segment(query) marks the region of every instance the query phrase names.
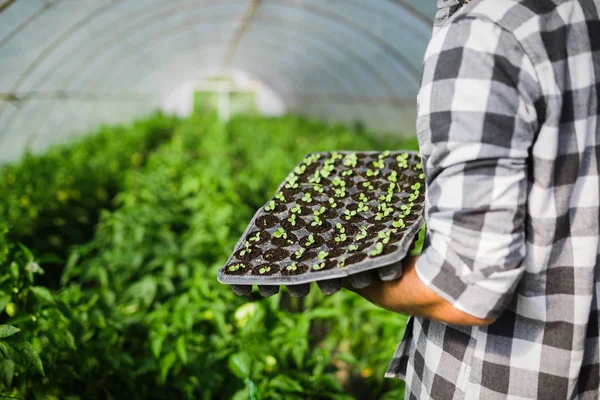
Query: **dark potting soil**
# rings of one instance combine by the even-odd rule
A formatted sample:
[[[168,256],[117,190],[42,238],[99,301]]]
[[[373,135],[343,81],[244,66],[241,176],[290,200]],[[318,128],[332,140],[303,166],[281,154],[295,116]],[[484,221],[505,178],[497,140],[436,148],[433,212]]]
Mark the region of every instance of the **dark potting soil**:
[[[243,248],[239,250],[235,253],[235,258],[240,261],[243,262],[247,262],[252,260],[261,256],[262,252],[262,250],[258,247],[254,246],[250,246],[249,248],[250,252],[244,250],[246,250],[247,249]],[[244,252],[245,251],[243,255],[240,253]]]
[[[275,246],[280,247],[288,247],[298,242],[297,236],[292,233],[287,233],[287,239],[281,238],[273,238],[271,241]]]
[[[267,276],[276,274],[280,271],[278,266],[274,264],[263,264],[256,266],[251,269],[251,275]],[[264,270],[262,274],[260,273],[261,269]]]
[[[289,276],[300,275],[306,272],[309,268],[308,266],[304,264],[296,263],[295,265],[295,269],[293,270],[288,269],[288,266],[292,265],[291,264],[287,264],[286,266],[281,269],[281,275],[285,276]]]
[[[358,253],[352,255],[347,258],[346,257],[345,264],[346,266],[350,265],[355,264],[362,261],[367,258],[367,255],[363,253]]]
[[[280,261],[288,257],[289,256],[289,252],[281,248],[274,248],[276,249],[271,249],[264,252],[262,257],[265,261],[272,262]]]
[[[278,224],[280,222],[278,218],[273,215],[269,214],[260,217],[256,219],[255,224],[256,227],[260,229],[266,229],[271,228]]]

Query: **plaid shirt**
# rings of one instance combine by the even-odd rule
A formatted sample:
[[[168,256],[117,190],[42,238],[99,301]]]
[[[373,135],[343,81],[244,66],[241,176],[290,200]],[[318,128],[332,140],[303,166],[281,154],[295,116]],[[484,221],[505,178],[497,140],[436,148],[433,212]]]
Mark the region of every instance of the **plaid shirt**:
[[[426,53],[420,93],[417,130],[426,169],[427,190],[426,211],[428,234],[425,249],[415,267],[421,280],[456,308],[479,318],[497,317],[496,322],[486,327],[459,327],[421,318],[412,318],[386,376],[403,378],[406,382],[406,399],[600,399],[600,374],[599,369],[600,213],[600,33],[599,0],[474,0],[460,8],[458,0],[446,0],[436,19],[436,30]]]

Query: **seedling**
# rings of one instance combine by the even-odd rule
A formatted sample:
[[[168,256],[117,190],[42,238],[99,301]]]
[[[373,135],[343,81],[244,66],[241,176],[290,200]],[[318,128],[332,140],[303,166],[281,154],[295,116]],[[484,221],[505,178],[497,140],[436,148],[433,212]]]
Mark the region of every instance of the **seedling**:
[[[371,182],[366,181],[368,182],[363,182],[362,186],[365,188],[367,188],[369,190],[374,190],[374,188],[371,183]]]
[[[421,184],[418,182],[414,183],[416,184],[411,185],[411,189],[414,191],[419,191],[421,187]]]
[[[284,193],[279,192],[273,197],[278,200],[282,202],[285,202],[286,200],[283,194]]]
[[[326,210],[326,207],[322,206],[319,210],[315,210],[313,214],[315,215],[313,216],[319,216],[323,214]]]
[[[286,182],[285,188],[290,189],[297,189],[299,186],[297,182],[299,177],[294,174],[290,174],[286,179],[287,184]]]
[[[380,242],[377,242],[376,245],[375,249],[371,251],[370,255],[372,256],[376,256],[382,254],[384,245]]]
[[[401,168],[408,168],[408,155],[407,153],[403,153],[396,158],[398,162],[398,166]]]
[[[310,234],[307,239],[306,244],[307,248],[308,247],[315,243],[315,240],[313,234]]]
[[[359,241],[367,237],[367,230],[366,226],[361,226],[360,228],[360,232],[357,234],[356,239],[358,241]]]
[[[317,255],[318,259],[322,260],[326,259],[329,254],[329,252],[323,251],[322,251]]]
[[[297,215],[296,214],[292,214],[287,220],[289,221],[292,226],[296,226],[296,219]]]
[[[379,221],[386,217],[387,217],[393,212],[393,208],[389,207],[384,203],[378,206],[378,212],[375,218],[376,221]]]
[[[375,168],[382,169],[385,167],[385,164],[383,160],[381,159],[378,160],[373,162],[373,165]]]
[[[341,223],[336,223],[336,230],[337,228],[340,233],[345,233],[345,229]]]
[[[358,213],[357,212],[356,210],[345,210],[344,215],[345,213],[345,219],[347,220],[349,220]]]
[[[411,211],[413,206],[414,206],[414,202],[413,204],[412,202],[407,205],[405,204],[401,206],[401,210],[403,211],[403,216],[405,217],[409,215]]]
[[[359,202],[358,205],[357,212],[365,212],[369,211],[369,207],[365,204],[363,202]]]
[[[369,177],[374,177],[378,176],[380,172],[379,170],[375,170],[367,169],[366,174]]]
[[[346,186],[346,182],[338,177],[336,177],[332,182],[333,185],[335,186],[344,187]]]
[[[354,245],[349,245],[348,248],[349,251],[354,251],[358,250],[359,246],[357,245],[352,244]]]
[[[348,177],[352,175],[353,174],[353,170],[344,170],[346,171],[342,171],[341,175],[344,177]]]
[[[312,164],[316,162],[320,159],[320,156],[318,154],[314,153],[306,157],[303,161],[307,166]]]
[[[324,261],[323,263],[318,264],[314,264],[312,267],[313,270],[318,271],[324,269],[325,265]]]
[[[262,274],[260,275],[267,273],[271,271],[271,267],[269,266],[265,267],[261,267],[259,270],[259,274]]]
[[[357,157],[355,153],[350,153],[345,156],[343,161],[343,165],[347,167],[355,168],[357,164]]]
[[[316,226],[322,226],[323,221],[322,221],[318,215],[314,215],[313,217],[313,221],[311,222],[311,226],[315,227]]]
[[[388,174],[387,180],[390,182],[396,183],[398,179],[397,178],[397,172],[393,170],[393,172],[392,170],[389,176]]]
[[[314,184],[319,184],[321,181],[321,177],[320,172],[321,171],[317,170],[314,175],[309,178],[309,183]]]
[[[345,258],[341,260],[339,266],[342,268],[346,267],[345,266]]]
[[[296,271],[298,268],[297,264],[294,261],[293,263],[287,266],[286,269],[288,271]]]
[[[423,173],[420,173],[419,175],[419,179],[423,180],[425,177]]]
[[[275,208],[275,202],[274,200],[270,200],[267,206],[265,206],[265,211],[270,212],[268,211],[273,211]]]
[[[404,228],[406,227],[405,223],[403,219],[399,219],[399,220],[393,222],[392,225],[395,228],[399,229]]]
[[[361,192],[359,196],[359,201],[364,203],[368,202],[368,199],[365,194]]]
[[[341,234],[337,236],[334,238],[335,242],[340,243],[345,242],[347,239],[347,235],[345,233],[341,233]]]
[[[414,168],[415,171],[423,169],[422,168],[422,163],[420,162],[416,164]]]
[[[385,151],[378,156],[378,159],[381,160],[390,156],[391,152],[388,150]]]
[[[245,249],[240,252],[240,256],[244,256],[251,253],[250,245],[249,241],[246,241],[245,244]]]
[[[331,173],[334,169],[334,165],[330,164],[325,164],[321,170],[320,169],[319,173],[322,177],[327,178]]]
[[[273,234],[274,237],[277,238],[281,238],[286,239],[288,238],[287,234],[283,228],[281,227],[279,227]]]
[[[311,203],[312,201],[312,197],[310,193],[305,193],[301,200],[307,203]]]
[[[243,264],[236,264],[228,267],[228,270],[232,272],[235,272],[241,269],[245,269],[247,267]]]
[[[306,170],[306,165],[299,165],[294,169],[294,173],[296,173],[298,175],[303,175]]]
[[[389,230],[391,231],[382,231],[378,233],[378,238],[383,239],[380,241],[384,244],[388,244],[390,240],[391,236],[392,233],[396,233],[398,231],[394,230]]]
[[[291,209],[291,212],[295,214],[301,214],[301,207],[298,203],[296,206]]]
[[[334,190],[334,196],[342,198],[343,196],[344,198],[346,194],[346,190],[345,187],[341,187]]]
[[[330,205],[331,208],[337,208],[337,204],[335,200],[333,198],[329,198],[328,201]]]
[[[305,249],[303,248],[298,249],[300,250],[295,251],[294,256],[295,254],[296,259],[300,259],[304,253],[305,251]]]
[[[256,235],[255,235],[249,239],[249,241],[253,241],[258,242],[260,240],[261,232],[257,232]]]

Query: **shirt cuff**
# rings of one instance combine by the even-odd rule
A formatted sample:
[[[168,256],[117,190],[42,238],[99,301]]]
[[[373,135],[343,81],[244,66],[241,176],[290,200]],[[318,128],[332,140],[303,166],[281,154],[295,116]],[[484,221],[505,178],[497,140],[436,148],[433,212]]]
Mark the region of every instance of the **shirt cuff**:
[[[498,267],[490,266],[489,270],[494,270],[488,275],[471,271],[464,263],[460,261],[460,257],[447,245],[444,250],[444,257],[435,247],[436,237],[432,237],[429,245],[419,257],[416,263],[416,271],[419,278],[423,283],[458,310],[480,319],[494,319],[498,317],[511,300],[518,282],[523,272],[523,268],[504,270]]]

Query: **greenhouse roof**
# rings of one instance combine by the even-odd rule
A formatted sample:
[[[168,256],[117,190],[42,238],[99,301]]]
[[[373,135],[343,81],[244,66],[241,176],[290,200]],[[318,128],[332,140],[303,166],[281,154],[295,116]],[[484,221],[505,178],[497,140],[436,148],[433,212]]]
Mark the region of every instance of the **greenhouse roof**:
[[[419,82],[422,57],[431,32],[435,2],[415,0],[34,0],[0,0],[0,163],[15,160],[27,149],[39,151],[54,143],[63,142],[102,123],[124,122],[158,108],[162,99],[184,81],[198,79],[209,70],[242,70],[267,85],[281,97],[287,110],[329,120],[350,122],[361,119],[368,128],[379,131],[414,133],[415,96]]]

